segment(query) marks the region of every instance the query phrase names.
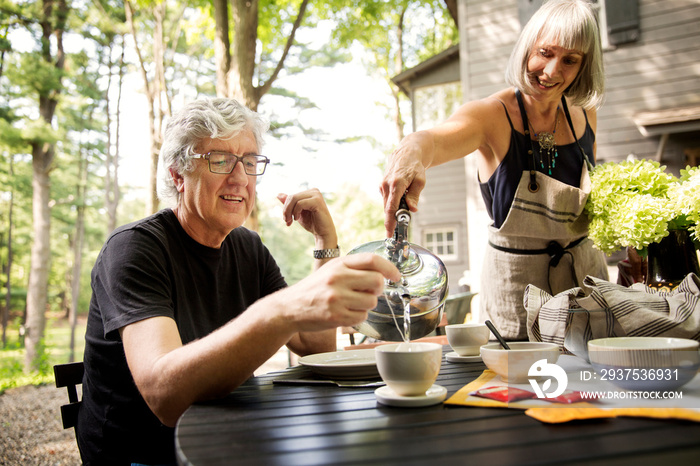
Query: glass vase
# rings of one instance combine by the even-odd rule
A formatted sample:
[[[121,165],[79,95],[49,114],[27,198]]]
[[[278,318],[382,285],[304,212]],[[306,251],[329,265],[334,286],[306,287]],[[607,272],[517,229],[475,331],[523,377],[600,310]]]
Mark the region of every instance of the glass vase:
[[[648,244],[648,257],[646,285],[660,291],[669,291],[676,287],[691,272],[700,276],[700,268],[696,251],[688,230],[670,230],[669,235],[657,243]]]

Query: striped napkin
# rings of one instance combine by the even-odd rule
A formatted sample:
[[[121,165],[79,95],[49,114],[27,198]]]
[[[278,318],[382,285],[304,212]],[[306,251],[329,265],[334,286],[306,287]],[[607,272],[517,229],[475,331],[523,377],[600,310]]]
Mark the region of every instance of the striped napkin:
[[[673,291],[657,291],[639,283],[627,287],[589,276],[584,279],[584,288],[573,288],[553,296],[531,284],[525,289],[524,304],[527,311],[527,329],[529,340],[557,343],[565,353],[574,354],[588,361],[587,341],[598,338],[628,336],[656,336],[685,338],[700,340],[700,278],[691,272]]]

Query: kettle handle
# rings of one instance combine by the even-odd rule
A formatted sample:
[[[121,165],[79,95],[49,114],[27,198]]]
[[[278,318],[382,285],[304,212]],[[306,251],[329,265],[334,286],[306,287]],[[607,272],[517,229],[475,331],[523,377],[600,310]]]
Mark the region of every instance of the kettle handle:
[[[406,201],[404,193],[400,201],[399,207],[395,214],[396,222],[393,238],[394,243],[393,247],[395,263],[399,261],[398,255],[408,244],[408,229],[411,218],[411,214]]]
[[[399,224],[403,224],[405,229],[407,229],[411,218],[411,213],[408,206],[406,199],[406,193],[401,197],[398,209],[395,213],[395,217],[397,221],[397,231],[399,227]],[[407,231],[405,231],[403,236],[407,239]]]
[[[405,194],[401,197],[399,205],[398,210],[405,210],[409,211],[409,208],[406,199],[406,194]]]

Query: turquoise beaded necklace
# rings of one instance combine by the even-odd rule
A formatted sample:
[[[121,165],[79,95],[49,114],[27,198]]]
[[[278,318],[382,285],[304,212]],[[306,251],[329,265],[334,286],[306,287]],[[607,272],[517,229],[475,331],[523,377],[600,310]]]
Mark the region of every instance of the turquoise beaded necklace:
[[[543,152],[546,156],[546,163],[549,175],[552,176],[552,171],[556,165],[556,160],[558,157],[558,152],[555,140],[555,135],[559,118],[559,106],[557,106],[555,120],[553,129],[551,133],[545,131],[538,133],[536,133],[528,118],[528,123],[532,132],[537,140],[540,147],[539,153],[540,165],[543,171],[545,168],[545,157],[543,157]]]

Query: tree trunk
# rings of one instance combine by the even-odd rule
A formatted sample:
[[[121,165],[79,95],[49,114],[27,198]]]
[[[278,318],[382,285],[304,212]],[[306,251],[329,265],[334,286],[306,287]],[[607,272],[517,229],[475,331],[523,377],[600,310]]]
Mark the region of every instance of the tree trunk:
[[[25,342],[26,349],[25,358],[25,371],[36,369],[40,343],[44,335],[46,318],[45,314],[48,302],[48,285],[50,254],[50,180],[49,175],[55,152],[54,145],[42,142],[32,142],[33,190],[33,240],[31,250],[31,263],[27,296],[27,312]],[[64,70],[65,58],[62,41],[69,9],[65,0],[43,0],[43,10],[40,22],[42,29],[42,57],[46,63],[58,70]],[[61,89],[59,88],[39,94],[39,116],[49,127],[52,123]],[[56,56],[51,55],[51,36],[55,36]],[[53,13],[54,6],[56,8],[55,17]],[[55,18],[55,24],[51,23]]]
[[[109,216],[108,233],[110,233],[117,227],[117,213],[120,200],[119,170],[120,160],[120,145],[121,133],[120,129],[121,115],[121,104],[123,89],[123,85],[125,70],[125,36],[121,34],[121,53],[119,63],[118,95],[116,105],[115,142],[115,150],[112,162],[112,173],[113,177],[111,187],[111,191],[110,202],[108,206],[109,212]]]
[[[214,9],[215,31],[214,46],[216,69],[216,92],[218,97],[225,97],[229,95],[227,78],[231,65],[229,30],[229,23],[228,0],[213,0]]]
[[[267,80],[255,87],[253,80],[255,75],[256,61],[258,17],[258,0],[232,0],[231,3],[233,7],[232,16],[235,34],[233,43],[234,55],[228,77],[228,84],[229,96],[238,100],[252,110],[257,111],[260,100],[271,88],[284,66],[285,60],[295,40],[295,35],[303,20],[309,1],[303,0],[300,5],[293,25],[280,58],[274,70]]]
[[[44,335],[45,325],[45,314],[48,302],[48,285],[50,254],[50,211],[49,206],[50,190],[49,167],[54,155],[54,151],[52,145],[45,149],[44,144],[35,144],[32,151],[33,157],[33,176],[32,180],[33,194],[33,240],[31,248],[31,264],[27,294],[27,311],[25,341],[25,370],[29,371],[37,368],[36,364],[39,353],[39,345]]]
[[[76,192],[77,213],[75,229],[72,276],[71,281],[71,302],[69,314],[70,330],[69,357],[69,362],[75,362],[75,335],[80,288],[80,283],[82,260],[82,250],[84,235],[85,190],[87,185],[88,171],[88,163],[87,156],[83,157],[81,153],[79,171],[79,180]],[[92,113],[89,120],[92,121]]]
[[[6,265],[6,287],[5,306],[3,310],[2,321],[2,340],[3,348],[7,346],[6,333],[9,318],[9,314],[11,303],[11,272],[13,257],[12,240],[13,218],[14,187],[12,187],[9,195],[8,218],[7,262]],[[14,178],[14,156],[10,154],[9,159],[10,163],[9,172],[10,178]]]
[[[233,8],[232,17],[234,28],[233,53],[234,59],[230,61],[230,54],[216,55],[217,59],[228,59],[228,70],[226,77],[228,96],[237,100],[256,112],[261,96],[257,95],[253,82],[256,62],[258,15],[258,0],[230,0]],[[257,198],[251,213],[245,223],[245,227],[255,231],[259,231],[258,210]],[[217,77],[220,69],[225,69],[226,64],[217,61]],[[224,19],[217,17],[218,21]]]
[[[153,117],[151,121],[151,153],[150,176],[150,192],[148,208],[148,213],[154,213],[158,210],[159,204],[157,196],[157,174],[158,160],[161,143],[161,129],[163,116],[163,112],[164,72],[164,33],[163,24],[166,13],[166,2],[164,1],[154,7],[155,28],[153,38],[153,58],[155,65],[155,75],[153,80],[152,95]]]
[[[125,1],[125,12],[128,25],[134,40],[135,48],[138,57],[146,95],[148,101],[150,140],[150,162],[149,193],[146,206],[147,214],[155,213],[158,209],[158,201],[156,189],[158,156],[162,143],[160,131],[164,115],[164,111],[161,102],[162,85],[164,81],[163,75],[164,63],[163,34],[163,22],[166,11],[166,2],[154,3],[152,12],[155,24],[153,37],[149,37],[153,45],[153,58],[156,65],[156,74],[152,81],[148,77],[144,60],[141,51],[142,46],[138,41],[138,37],[133,19],[133,9],[131,1]]]
[[[235,34],[233,46],[233,58],[228,78],[229,97],[235,98],[252,110],[256,110],[260,99],[256,95],[253,80],[256,63],[258,15],[258,0],[230,0],[233,7],[232,16]]]
[[[228,96],[237,100],[252,110],[257,111],[260,100],[269,90],[283,68],[285,60],[291,47],[294,43],[296,32],[301,24],[308,5],[308,0],[303,0],[281,56],[274,71],[265,83],[261,83],[256,87],[253,82],[256,67],[257,33],[259,18],[258,0],[231,0],[232,10],[231,14],[233,22],[235,35],[233,41],[233,60],[230,60],[228,49],[220,51],[216,48],[217,72],[217,94],[219,94],[219,87],[218,82],[219,70],[227,70],[226,77]],[[225,14],[221,5],[216,5],[224,0],[214,0],[215,12],[215,17],[217,25],[217,48],[219,45],[218,41],[221,34],[221,47],[228,43],[228,27],[223,28]],[[248,219],[244,222],[246,227],[255,231],[259,230],[258,208],[257,199]],[[221,23],[221,32],[218,28]]]
[[[397,26],[397,38],[398,50],[394,60],[394,75],[398,75],[402,72],[404,67],[403,56],[403,42],[404,20],[407,7],[404,7],[399,17],[399,22]],[[396,128],[398,141],[401,141],[404,137],[404,124],[401,113],[400,106],[400,93],[396,86],[390,83],[395,104],[395,126]]]
[[[120,198],[118,179],[119,159],[120,125],[120,106],[123,86],[124,64],[124,37],[122,34],[122,43],[120,59],[118,65],[117,96],[116,109],[114,112],[116,121],[112,123],[112,113],[109,96],[112,87],[113,79],[113,64],[111,59],[114,41],[107,47],[109,55],[107,62],[109,71],[107,88],[104,97],[106,103],[106,107],[105,111],[107,120],[107,147],[105,164],[106,168],[105,185],[105,207],[107,211],[107,234],[111,233],[115,228],[117,224],[117,211]],[[112,127],[115,127],[115,140],[112,144]]]

